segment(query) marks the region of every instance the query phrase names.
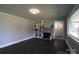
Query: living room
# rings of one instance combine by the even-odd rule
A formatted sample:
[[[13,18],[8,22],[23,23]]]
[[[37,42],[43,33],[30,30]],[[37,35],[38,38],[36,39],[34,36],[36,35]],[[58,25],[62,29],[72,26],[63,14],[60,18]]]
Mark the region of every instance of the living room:
[[[79,35],[78,31],[79,23],[76,24],[77,27],[76,28],[72,27],[74,29],[74,30],[72,30],[70,28],[71,26],[67,25],[72,23],[69,23],[70,20],[68,19],[76,19],[74,18],[78,19],[79,7],[79,5],[77,4],[0,4],[0,29],[1,27],[0,32],[0,53],[3,54],[19,54],[17,53],[22,54],[66,54],[79,53],[78,50],[79,50],[78,47],[79,46],[78,43],[78,37],[79,39],[78,33]],[[79,20],[74,20],[78,22]],[[75,29],[76,29],[78,30],[74,31]],[[74,36],[74,32],[76,33]],[[74,23],[73,26],[75,26]],[[74,38],[71,37],[73,36]],[[76,40],[73,39],[75,38]]]

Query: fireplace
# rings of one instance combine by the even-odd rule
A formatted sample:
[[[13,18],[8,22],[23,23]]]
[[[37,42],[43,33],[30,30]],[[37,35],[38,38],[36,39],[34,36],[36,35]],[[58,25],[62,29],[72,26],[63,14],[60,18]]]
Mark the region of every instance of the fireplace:
[[[47,38],[50,39],[50,35],[52,35],[48,32],[44,32],[43,34],[43,38]]]

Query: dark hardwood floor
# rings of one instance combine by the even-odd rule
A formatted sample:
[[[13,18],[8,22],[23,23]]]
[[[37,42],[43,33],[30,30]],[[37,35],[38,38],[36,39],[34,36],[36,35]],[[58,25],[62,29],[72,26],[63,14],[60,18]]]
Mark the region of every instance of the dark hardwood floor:
[[[42,39],[40,38],[33,38],[28,40],[12,45],[1,49],[0,50],[0,54],[69,54],[70,52],[65,50],[69,49],[68,48],[67,44],[66,44],[65,40],[56,39],[48,40],[47,40],[43,38]]]

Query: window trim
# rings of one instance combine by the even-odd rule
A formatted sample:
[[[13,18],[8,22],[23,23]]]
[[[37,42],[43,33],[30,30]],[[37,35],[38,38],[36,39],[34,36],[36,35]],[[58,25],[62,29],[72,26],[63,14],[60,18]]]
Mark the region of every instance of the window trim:
[[[66,34],[77,42],[79,43],[79,39],[72,35],[68,33]]]

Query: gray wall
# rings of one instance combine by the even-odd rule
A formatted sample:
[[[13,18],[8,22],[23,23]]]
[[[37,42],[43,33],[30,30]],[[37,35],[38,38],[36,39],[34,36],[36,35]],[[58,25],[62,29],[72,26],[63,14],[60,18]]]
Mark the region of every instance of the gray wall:
[[[55,20],[53,19],[44,19],[44,25],[46,28],[50,28],[52,23],[53,25]]]
[[[6,44],[12,42],[13,42],[27,38],[32,36],[33,35],[32,26],[32,21],[30,20],[18,17],[8,14],[1,12],[0,13],[0,45]]]
[[[66,34],[66,39],[70,47],[74,50],[77,50],[74,52],[79,53],[79,43],[78,42],[73,39],[75,38],[72,38],[68,35],[67,30],[67,20],[65,20],[66,24],[65,22],[66,26],[66,29],[65,27],[66,31],[65,30]],[[78,6],[77,4],[71,12],[69,16],[68,15],[68,20],[72,15],[79,7],[79,4]]]

